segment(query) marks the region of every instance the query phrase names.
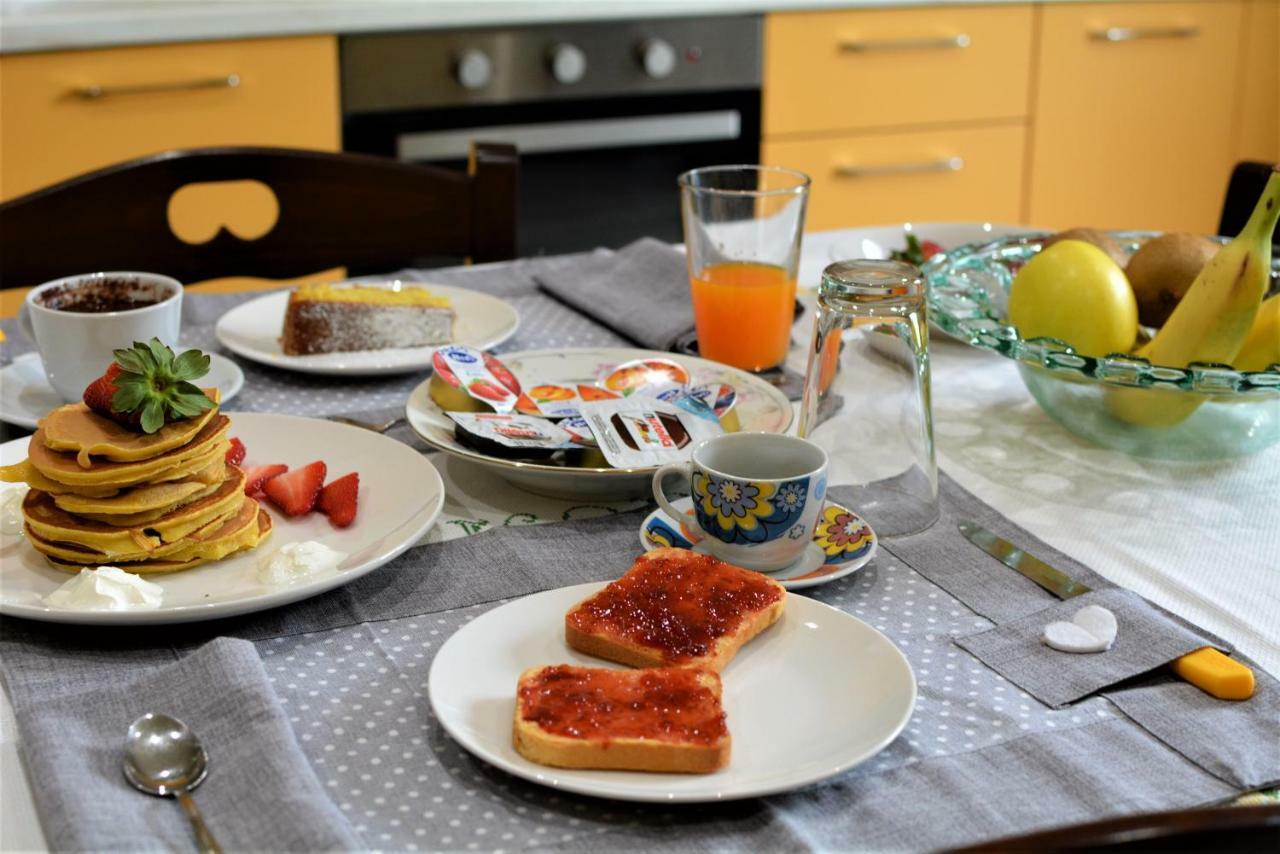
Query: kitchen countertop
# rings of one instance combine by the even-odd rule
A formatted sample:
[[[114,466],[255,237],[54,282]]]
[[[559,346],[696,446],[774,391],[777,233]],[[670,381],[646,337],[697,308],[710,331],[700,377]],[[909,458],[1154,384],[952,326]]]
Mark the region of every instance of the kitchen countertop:
[[[701,16],[826,9],[1025,3],[1029,0],[151,0],[0,0],[0,52],[12,53],[128,45],[292,35],[493,26],[596,20]],[[1063,0],[1033,0],[1037,2],[1059,2]]]

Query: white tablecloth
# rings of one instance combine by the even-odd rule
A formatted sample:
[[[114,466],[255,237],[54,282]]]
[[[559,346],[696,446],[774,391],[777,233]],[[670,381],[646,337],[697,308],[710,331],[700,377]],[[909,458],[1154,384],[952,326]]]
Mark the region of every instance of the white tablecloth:
[[[1228,640],[1274,675],[1280,676],[1280,445],[1241,460],[1206,463],[1182,463],[1139,459],[1089,445],[1056,425],[1031,399],[1011,362],[938,336],[932,342],[934,418],[939,465],[967,489],[1029,531],[1109,578]],[[469,534],[468,525],[450,520],[485,520],[496,525],[536,508],[539,519],[559,518],[563,504],[513,490],[495,478],[483,477],[471,466],[465,475],[473,494],[460,494],[449,463],[436,457],[451,493],[441,522],[429,538],[446,539]],[[0,851],[45,848],[19,758],[19,743],[8,698],[0,699]],[[835,244],[849,245],[854,230],[806,235],[799,283],[809,299]],[[812,312],[806,312],[794,333],[790,365],[803,373]]]

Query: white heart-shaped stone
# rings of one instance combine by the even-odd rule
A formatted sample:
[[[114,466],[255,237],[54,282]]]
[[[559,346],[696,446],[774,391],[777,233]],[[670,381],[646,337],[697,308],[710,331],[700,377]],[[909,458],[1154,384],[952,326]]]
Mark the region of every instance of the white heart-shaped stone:
[[[1073,616],[1072,622],[1084,629],[1096,638],[1106,643],[1106,648],[1110,648],[1116,638],[1118,626],[1114,613],[1103,607],[1096,605],[1090,605],[1083,608]]]
[[[1056,621],[1049,624],[1043,629],[1042,642],[1056,650],[1072,653],[1094,653],[1109,650],[1116,637],[1118,626],[1114,614],[1102,606],[1090,605],[1077,612],[1073,617],[1072,622]]]

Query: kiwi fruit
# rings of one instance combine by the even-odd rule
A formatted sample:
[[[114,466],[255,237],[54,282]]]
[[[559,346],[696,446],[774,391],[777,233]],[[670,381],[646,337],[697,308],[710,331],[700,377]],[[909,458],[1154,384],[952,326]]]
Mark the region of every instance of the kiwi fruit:
[[[1199,273],[1220,247],[1218,243],[1200,235],[1184,233],[1169,233],[1151,239],[1137,249],[1124,268],[1137,301],[1140,324],[1157,328],[1163,325]]]
[[[1086,227],[1075,227],[1052,235],[1044,240],[1041,248],[1045,249],[1057,242],[1070,239],[1083,241],[1094,245],[1103,250],[1119,267],[1124,268],[1127,260],[1127,255],[1120,243],[1105,231]]]

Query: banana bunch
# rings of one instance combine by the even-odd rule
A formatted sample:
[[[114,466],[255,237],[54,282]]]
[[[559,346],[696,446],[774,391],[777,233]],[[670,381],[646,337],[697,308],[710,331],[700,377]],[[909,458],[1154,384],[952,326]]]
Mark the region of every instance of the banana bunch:
[[[1270,281],[1272,238],[1280,213],[1280,165],[1276,166],[1248,222],[1238,236],[1221,248],[1201,271],[1159,332],[1136,353],[1158,366],[1185,367],[1194,362],[1233,364],[1249,337]],[[1174,426],[1186,419],[1205,401],[1204,396],[1180,391],[1108,387],[1105,406],[1114,417],[1135,425],[1154,427]]]

